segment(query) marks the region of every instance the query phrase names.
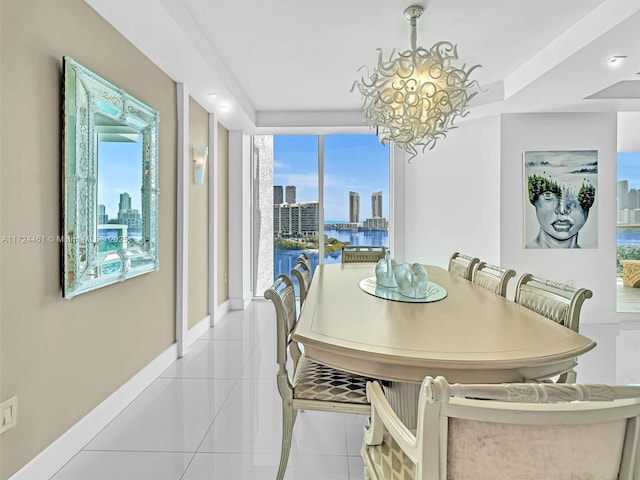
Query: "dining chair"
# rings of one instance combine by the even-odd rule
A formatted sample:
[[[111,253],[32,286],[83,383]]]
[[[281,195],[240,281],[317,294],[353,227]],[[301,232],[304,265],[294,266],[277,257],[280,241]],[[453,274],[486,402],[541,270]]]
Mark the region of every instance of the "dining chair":
[[[310,272],[312,267],[310,257],[305,252],[301,252],[297,259],[298,263],[299,262],[301,261],[306,264],[307,267]]]
[[[578,333],[581,307],[585,300],[592,297],[592,291],[584,288],[577,289],[569,285],[537,277],[529,273],[524,273],[517,282],[514,301],[519,304],[544,316],[549,319]],[[557,381],[572,383],[576,382],[576,372],[573,370],[563,373]]]
[[[488,264],[481,260],[474,268],[472,274],[472,283],[505,297],[506,297],[507,284],[511,278],[515,277],[516,273],[513,269],[507,269]]]
[[[386,247],[382,246],[371,246],[349,245],[342,246],[342,263],[359,263],[376,262],[385,257],[386,251]]]
[[[291,275],[296,278],[299,286],[299,300],[300,312],[304,304],[311,282],[311,273],[309,268],[305,262],[301,259],[299,259],[297,264],[293,268],[291,271]]]
[[[598,479],[637,480],[640,476],[640,387],[599,385],[522,383],[518,384],[470,385],[448,384],[444,377],[426,377],[421,384],[418,405],[418,425],[415,431],[409,430],[400,420],[386,398],[379,382],[367,383],[367,394],[371,404],[370,425],[366,427],[361,453],[365,464],[365,479],[372,480],[490,480],[499,479],[540,480]]]
[[[450,258],[448,268],[449,272],[462,277],[468,280],[472,280],[472,275],[475,265],[479,263],[479,259],[475,257],[472,257],[461,254],[458,252],[454,252]]]
[[[352,374],[326,366],[308,359],[291,336],[297,322],[294,288],[288,276],[281,274],[270,288],[264,292],[264,297],[272,301],[276,311],[277,345],[277,387],[282,400],[282,441],[280,462],[276,480],[282,480],[286,470],[291,444],[293,427],[299,410],[312,410],[369,415],[371,410],[366,397],[366,382],[372,379]],[[291,358],[292,372],[288,372],[289,354]]]

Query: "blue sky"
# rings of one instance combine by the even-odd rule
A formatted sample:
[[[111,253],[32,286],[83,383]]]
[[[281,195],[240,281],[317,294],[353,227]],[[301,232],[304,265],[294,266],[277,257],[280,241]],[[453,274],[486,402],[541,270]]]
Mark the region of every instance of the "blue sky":
[[[142,162],[142,141],[136,142],[99,142],[98,151],[99,149],[98,172],[99,179],[98,186],[98,204],[104,204],[109,218],[117,218],[119,199],[120,194],[126,192],[131,196],[131,208],[141,211]]]
[[[370,135],[325,135],[325,220],[348,220],[349,191],[357,191],[360,195],[360,222],[371,216],[371,193],[378,191],[383,191],[383,214],[388,220],[389,182],[389,148],[380,144],[376,136]],[[318,163],[317,159],[318,137],[314,135],[274,135],[274,185],[296,185],[296,202],[318,200]]]
[[[617,176],[618,180],[629,180],[629,188],[640,189],[640,152],[618,152],[617,157],[617,168],[618,174]]]

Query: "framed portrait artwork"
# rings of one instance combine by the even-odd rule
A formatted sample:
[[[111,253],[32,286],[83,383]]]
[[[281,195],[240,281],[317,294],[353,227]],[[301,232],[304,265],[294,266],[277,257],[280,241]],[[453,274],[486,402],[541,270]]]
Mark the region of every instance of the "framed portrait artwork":
[[[566,151],[524,151],[524,249],[573,248],[597,248],[597,195],[598,157],[597,150],[570,150]]]

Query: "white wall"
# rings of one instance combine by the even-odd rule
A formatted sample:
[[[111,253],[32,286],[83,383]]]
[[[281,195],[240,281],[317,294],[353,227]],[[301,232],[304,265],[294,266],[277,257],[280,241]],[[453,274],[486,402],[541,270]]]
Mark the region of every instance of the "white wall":
[[[565,283],[573,282],[577,286],[593,290],[593,297],[583,304],[580,323],[616,323],[616,317],[616,207],[616,113],[553,113],[548,114],[506,114],[501,116],[501,181],[500,200],[501,220],[500,227],[501,265],[514,268],[519,276],[526,272]],[[523,152],[533,150],[594,150],[598,150],[598,183],[595,202],[591,210],[597,209],[598,247],[593,249],[523,249],[523,210],[525,206],[525,198],[523,174]]]
[[[235,310],[243,310],[252,299],[251,282],[251,152],[250,136],[241,130],[229,131],[229,227],[228,231],[229,239],[229,289],[230,309]]]
[[[446,268],[451,254],[455,251],[478,257],[495,264],[500,263],[500,118],[494,117],[462,122],[458,129],[453,130],[431,150],[413,159],[406,167],[406,257],[405,261],[439,265]]]

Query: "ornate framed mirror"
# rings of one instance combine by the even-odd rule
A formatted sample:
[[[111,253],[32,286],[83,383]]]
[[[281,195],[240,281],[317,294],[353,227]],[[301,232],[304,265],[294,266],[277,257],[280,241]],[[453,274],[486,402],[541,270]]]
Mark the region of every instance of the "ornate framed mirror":
[[[63,59],[63,258],[63,296],[67,298],[159,269],[158,231],[159,161],[158,127],[160,113],[66,55]]]

